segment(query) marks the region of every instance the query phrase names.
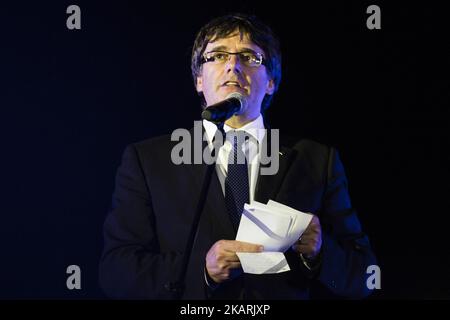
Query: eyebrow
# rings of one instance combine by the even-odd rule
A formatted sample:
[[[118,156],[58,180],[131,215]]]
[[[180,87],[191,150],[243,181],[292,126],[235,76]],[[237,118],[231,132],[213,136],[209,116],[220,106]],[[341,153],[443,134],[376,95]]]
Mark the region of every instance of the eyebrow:
[[[222,51],[226,51],[230,49],[226,46],[222,45],[213,48],[209,51],[207,52]],[[253,49],[249,48],[244,48],[238,52],[251,52],[256,53],[257,51]]]

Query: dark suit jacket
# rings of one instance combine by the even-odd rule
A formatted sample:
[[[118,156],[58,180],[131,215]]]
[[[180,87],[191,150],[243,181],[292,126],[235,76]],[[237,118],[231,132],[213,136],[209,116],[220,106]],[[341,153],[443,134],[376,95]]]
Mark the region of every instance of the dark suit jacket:
[[[317,215],[321,221],[323,242],[321,253],[322,265],[316,274],[311,273],[291,250],[285,252],[292,271],[277,274],[263,275],[243,274],[233,280],[223,283],[215,291],[206,290],[204,275],[205,257],[211,246],[220,239],[235,239],[235,233],[225,206],[223,193],[215,169],[187,270],[184,299],[222,298],[227,299],[303,299],[309,298],[309,286],[317,281],[334,294],[347,297],[360,298],[368,295],[366,267],[376,262],[367,237],[363,232],[350,202],[344,170],[336,150],[309,140],[301,140],[291,144],[280,141],[280,164],[278,174],[271,176],[259,175],[255,192],[255,200],[265,203],[271,199],[299,210]],[[100,284],[107,295],[113,298],[156,299],[170,299],[171,295],[165,290],[164,284],[175,280],[193,217],[207,165],[174,165],[171,160],[171,149],[178,142],[170,142],[170,136],[162,136],[130,145],[126,148],[117,176],[112,208],[106,219],[104,226],[105,245],[100,264]]]

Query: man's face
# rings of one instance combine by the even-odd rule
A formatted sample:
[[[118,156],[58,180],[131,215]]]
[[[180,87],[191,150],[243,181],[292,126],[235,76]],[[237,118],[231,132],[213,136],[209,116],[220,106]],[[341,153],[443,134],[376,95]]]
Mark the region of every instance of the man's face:
[[[272,95],[274,91],[274,84],[273,79],[269,78],[265,65],[253,67],[246,66],[242,63],[237,55],[231,55],[228,61],[221,63],[217,63],[207,62],[202,65],[201,75],[197,78],[197,91],[202,92],[208,106],[224,100],[231,92],[238,92],[244,95],[247,99],[248,106],[244,113],[240,116],[248,120],[254,119],[259,115],[263,99],[266,94]],[[213,51],[224,51],[233,53],[252,50],[252,51],[264,54],[263,50],[249,40],[246,34],[241,41],[240,34],[237,32],[226,38],[218,39],[216,41],[208,43],[204,52],[207,53]]]

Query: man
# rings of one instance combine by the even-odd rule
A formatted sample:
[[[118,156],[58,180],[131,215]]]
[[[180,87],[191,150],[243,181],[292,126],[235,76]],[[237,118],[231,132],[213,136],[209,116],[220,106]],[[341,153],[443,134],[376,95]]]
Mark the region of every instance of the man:
[[[246,108],[226,121],[224,127],[227,139],[218,152],[218,162],[214,171],[186,270],[185,284],[182,299],[308,299],[311,285],[320,284],[336,295],[361,299],[370,293],[366,285],[366,268],[376,262],[367,238],[362,231],[355,212],[351,207],[345,174],[336,150],[308,140],[302,140],[292,143],[281,141],[278,172],[273,175],[262,175],[259,161],[261,146],[268,143],[271,134],[259,134],[265,127],[261,113],[268,107],[281,79],[281,56],[277,39],[270,29],[255,18],[240,14],[234,14],[214,19],[200,30],[194,44],[191,65],[196,88],[203,100],[203,106],[211,106],[226,99],[230,93],[238,92],[245,98]],[[174,297],[166,285],[176,281],[182,267],[182,260],[207,164],[174,164],[170,153],[175,144],[167,135],[127,146],[117,175],[113,206],[104,224],[105,246],[100,265],[100,282],[107,295],[116,298],[170,299]],[[285,254],[291,270],[283,273],[258,275],[243,273],[236,252],[261,252],[261,244],[236,241],[236,215],[242,212],[243,203],[255,200],[264,203],[271,199],[298,210],[315,214],[301,237]],[[230,161],[240,150],[248,154],[255,151],[257,156],[239,167],[232,165]],[[244,130],[250,138],[239,146],[228,138],[228,133]],[[214,124],[205,120],[203,126],[210,148],[217,128]]]

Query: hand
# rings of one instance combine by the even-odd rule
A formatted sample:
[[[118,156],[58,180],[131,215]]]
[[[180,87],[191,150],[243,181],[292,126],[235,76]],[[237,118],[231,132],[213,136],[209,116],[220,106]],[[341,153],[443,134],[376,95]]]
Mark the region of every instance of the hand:
[[[313,259],[317,256],[320,251],[322,243],[322,239],[321,234],[322,232],[320,222],[317,216],[313,215],[313,217],[310,222],[308,226],[300,238],[292,247],[293,250],[299,254],[301,254],[305,257],[309,259]]]
[[[217,284],[233,278],[241,273],[231,272],[241,267],[239,259],[235,252],[263,252],[263,246],[255,244],[232,240],[219,240],[209,250],[206,257],[206,270],[208,274]]]

